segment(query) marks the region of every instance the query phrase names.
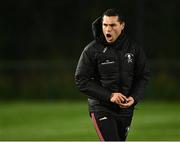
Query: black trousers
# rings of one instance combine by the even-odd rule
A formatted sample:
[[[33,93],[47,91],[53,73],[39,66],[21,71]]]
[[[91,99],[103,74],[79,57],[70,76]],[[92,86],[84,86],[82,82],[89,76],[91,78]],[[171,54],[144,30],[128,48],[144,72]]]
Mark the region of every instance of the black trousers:
[[[108,112],[92,112],[91,114],[91,118],[94,124],[94,126],[99,137],[100,141],[125,141],[129,130],[132,119],[132,116],[123,115],[121,116],[112,114]]]

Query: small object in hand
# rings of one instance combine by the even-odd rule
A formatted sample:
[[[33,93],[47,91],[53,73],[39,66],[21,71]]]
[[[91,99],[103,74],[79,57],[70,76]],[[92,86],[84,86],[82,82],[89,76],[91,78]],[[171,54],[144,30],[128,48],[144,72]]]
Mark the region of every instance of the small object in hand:
[[[129,102],[125,99],[124,100],[125,101],[121,102],[125,104]]]

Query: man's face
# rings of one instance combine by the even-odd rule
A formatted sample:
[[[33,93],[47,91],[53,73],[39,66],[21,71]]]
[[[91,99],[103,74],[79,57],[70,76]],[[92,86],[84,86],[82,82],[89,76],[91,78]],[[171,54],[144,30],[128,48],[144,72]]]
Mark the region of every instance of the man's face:
[[[104,15],[103,17],[102,24],[102,30],[106,40],[109,43],[113,43],[119,36],[124,28],[124,22],[122,22],[118,21],[118,16],[108,16]]]

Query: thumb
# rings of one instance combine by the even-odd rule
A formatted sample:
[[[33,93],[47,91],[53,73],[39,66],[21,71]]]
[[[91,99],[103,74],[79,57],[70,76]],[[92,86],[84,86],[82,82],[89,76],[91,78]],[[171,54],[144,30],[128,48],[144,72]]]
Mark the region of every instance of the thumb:
[[[135,100],[131,97],[129,97],[128,96],[127,101],[133,101]]]

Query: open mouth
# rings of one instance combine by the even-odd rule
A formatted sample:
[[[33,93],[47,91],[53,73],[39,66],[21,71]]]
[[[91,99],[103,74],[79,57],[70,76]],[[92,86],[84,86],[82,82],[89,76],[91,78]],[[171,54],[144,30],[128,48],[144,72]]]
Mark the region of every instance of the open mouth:
[[[106,34],[107,39],[108,38],[111,38],[112,37],[111,34]]]

